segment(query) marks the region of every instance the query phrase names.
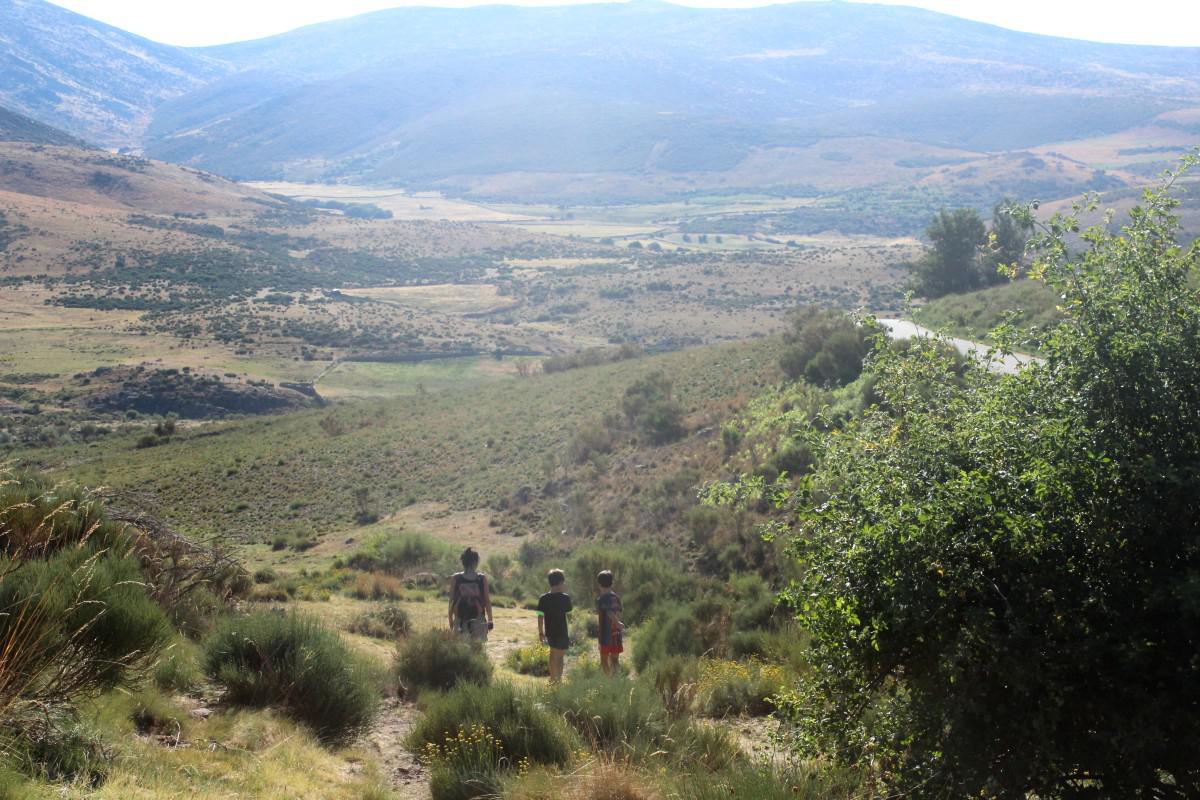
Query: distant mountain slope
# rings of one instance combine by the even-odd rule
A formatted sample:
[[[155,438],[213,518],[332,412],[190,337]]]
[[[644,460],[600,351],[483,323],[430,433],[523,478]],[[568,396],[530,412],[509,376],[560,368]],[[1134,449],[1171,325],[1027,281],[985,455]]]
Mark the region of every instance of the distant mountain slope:
[[[203,55],[231,63],[245,71],[161,106],[146,140],[149,154],[245,178],[333,178],[470,186],[485,176],[523,172],[664,174],[725,172],[748,158],[833,137],[880,136],[978,152],[1016,149],[1121,130],[1176,108],[1200,105],[1200,49],[1115,46],[1024,34],[916,9],[833,2],[812,2],[747,9],[696,9],[647,0],[629,3],[560,7],[401,8],[302,29],[262,40],[205,49]]]
[[[146,40],[41,0],[0,0],[0,104],[52,126],[105,146],[138,145],[154,108],[164,101],[180,95],[222,74],[228,68],[204,55]]]
[[[89,147],[85,142],[62,131],[0,106],[0,141],[11,142],[26,142],[36,144],[63,145],[79,147]]]

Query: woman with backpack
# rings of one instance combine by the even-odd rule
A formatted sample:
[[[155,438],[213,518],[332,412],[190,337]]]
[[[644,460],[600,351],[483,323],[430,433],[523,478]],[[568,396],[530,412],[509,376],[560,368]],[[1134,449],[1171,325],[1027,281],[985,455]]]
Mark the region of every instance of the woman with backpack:
[[[469,547],[461,555],[463,571],[452,575],[449,602],[449,623],[451,629],[479,641],[487,641],[488,633],[493,627],[493,615],[487,576],[477,571],[480,555]]]

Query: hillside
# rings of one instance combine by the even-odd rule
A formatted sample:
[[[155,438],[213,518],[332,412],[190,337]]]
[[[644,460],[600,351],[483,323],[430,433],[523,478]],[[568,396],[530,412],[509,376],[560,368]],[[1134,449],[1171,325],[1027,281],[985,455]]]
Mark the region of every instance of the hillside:
[[[1104,45],[1023,34],[914,9],[838,3],[806,3],[737,10],[685,8],[655,1],[555,8],[491,7],[464,9],[401,8],[302,29],[263,40],[205,49],[203,55],[235,65],[241,72],[163,105],[156,114],[146,142],[150,154],[243,178],[355,179],[511,194],[530,173],[591,176],[601,183],[589,196],[599,198],[613,175],[630,175],[667,193],[745,185],[799,187],[811,183],[794,169],[777,169],[817,142],[864,136],[828,156],[841,161],[872,161],[870,136],[906,141],[910,167],[1122,131],[1164,113],[1200,103],[1197,50]],[[732,182],[750,161],[762,168],[753,185]]]
[[[698,428],[721,421],[730,401],[779,379],[777,339],[683,351],[593,368],[400,399],[366,401],[265,419],[245,420],[184,433],[156,448],[134,449],[137,434],[108,438],[100,447],[76,446],[21,451],[15,456],[26,464],[54,469],[69,467],[72,477],[90,484],[152,493],[170,522],[191,535],[220,534],[253,544],[280,533],[328,532],[354,526],[355,490],[365,486],[376,509],[389,515],[417,502],[442,502],[460,510],[497,509],[523,486],[537,487],[537,497],[553,497],[567,488],[546,484],[554,478],[553,463],[569,464],[564,445],[587,422],[619,407],[623,391],[638,379],[658,370],[674,381],[676,393]],[[698,434],[707,445],[712,430]]]
[[[156,106],[199,86],[229,69],[212,59],[174,47],[159,44],[96,21],[41,0],[1,0],[0,5],[0,104],[91,142],[111,147],[137,146]]]
[[[25,142],[37,144],[62,145],[86,148],[87,144],[79,139],[53,127],[44,124],[9,109],[0,107],[0,141],[11,142]]]

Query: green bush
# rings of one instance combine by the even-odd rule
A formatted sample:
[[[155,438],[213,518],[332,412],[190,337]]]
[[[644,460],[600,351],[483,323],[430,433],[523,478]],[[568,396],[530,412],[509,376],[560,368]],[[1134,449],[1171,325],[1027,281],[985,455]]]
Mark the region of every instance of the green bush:
[[[174,734],[179,732],[181,723],[185,716],[164,697],[152,691],[147,690],[139,693],[133,698],[133,705],[128,717],[140,734]]]
[[[733,764],[729,768],[716,772],[705,770],[688,770],[673,783],[674,796],[696,800],[847,800],[861,796],[861,777],[849,771],[828,769],[822,773],[806,767],[775,767],[764,764]]]
[[[399,605],[389,603],[363,612],[354,618],[348,626],[349,632],[384,639],[394,639],[406,637],[411,631],[412,626],[411,619],[406,611]]]
[[[256,584],[271,584],[276,582],[279,577],[277,572],[270,568],[260,568],[254,572],[253,579]]]
[[[674,655],[656,662],[647,673],[638,678],[651,681],[671,717],[681,717],[690,711],[694,699],[699,678],[699,661],[693,657]]]
[[[1076,213],[1043,219],[1035,245],[1039,270],[1066,317],[1044,340],[1045,361],[1004,376],[972,364],[964,372],[922,340],[901,355],[883,347],[872,358],[882,402],[829,442],[824,462],[799,505],[810,509],[790,539],[804,554],[806,575],[790,595],[813,636],[812,669],[789,706],[807,752],[870,762],[890,774],[893,793],[929,796],[1143,797],[1200,795],[1200,705],[1195,626],[1200,568],[1200,307],[1193,282],[1199,254],[1173,216],[1179,202],[1164,191],[1147,190],[1122,229],[1100,224],[1081,233]],[[997,337],[1011,345],[1016,331]]]
[[[498,739],[484,727],[478,725],[459,729],[456,735],[447,737],[440,743],[427,743],[421,750],[421,756],[430,773],[430,791],[432,800],[489,800],[500,796],[503,788],[502,777],[511,765],[511,760]]]
[[[383,571],[393,575],[402,575],[421,569],[445,572],[454,566],[457,556],[453,549],[444,542],[422,533],[405,532],[397,533],[392,532],[375,535],[347,560],[347,566],[369,572]]]
[[[592,749],[614,760],[646,762],[656,753],[666,754],[677,760],[702,763],[711,768],[719,768],[736,760],[738,749],[728,731],[710,726],[695,725],[684,719],[674,719],[654,686],[644,681],[627,681],[601,675],[583,674],[575,669],[566,682],[552,689],[546,701],[579,733]]]
[[[0,608],[8,612],[0,616],[0,642],[10,642],[15,646],[32,646],[45,653],[59,653],[70,663],[71,679],[68,693],[74,695],[132,684],[144,674],[173,634],[163,610],[148,596],[137,560],[97,549],[99,543],[61,550],[47,560],[28,561],[18,564],[0,558]]]
[[[667,604],[656,607],[656,615],[639,628],[637,643],[633,656],[635,668],[640,672],[653,662],[672,656],[722,655],[726,652],[731,623],[730,618],[732,601],[728,598],[708,594],[688,604]]]
[[[186,694],[193,692],[199,687],[203,676],[190,643],[180,640],[166,650],[159,658],[153,669],[152,677],[155,686],[164,691]]]
[[[517,648],[509,652],[505,659],[505,665],[517,673],[541,677],[549,675],[549,649],[546,645],[532,644],[524,647]]]
[[[597,593],[596,576],[601,569],[609,569],[615,574],[614,590],[620,595],[622,603],[622,620],[629,625],[637,625],[644,621],[654,604],[688,604],[706,582],[697,576],[685,574],[679,565],[663,558],[662,551],[648,545],[624,547],[591,545],[583,548],[576,554],[568,569],[569,584],[577,608],[590,608]]]
[[[373,668],[350,651],[337,635],[310,617],[262,612],[224,620],[204,643],[203,664],[205,673],[226,688],[226,701],[255,707],[278,705],[290,715],[308,724],[323,741],[341,742],[363,729],[374,719],[380,700],[379,676]]]
[[[461,683],[487,684],[491,679],[492,665],[486,654],[478,643],[451,631],[431,630],[409,638],[397,651],[394,667],[395,674],[403,689],[410,692],[418,692],[429,689],[447,690]]]
[[[574,737],[561,718],[544,707],[537,693],[526,690],[522,692],[504,681],[489,685],[463,683],[443,693],[428,695],[424,716],[418,720],[408,740],[409,748],[419,753],[428,746],[443,747],[463,732],[482,729],[494,737],[511,768],[524,759],[533,764],[565,765],[569,760],[575,743]]]
[[[672,386],[670,381],[662,372],[655,372],[637,381],[626,390],[622,402],[622,409],[627,420],[649,443],[658,445],[675,441],[682,437],[686,431],[683,425],[684,410],[680,404],[672,398]]]
[[[790,327],[784,334],[785,348],[780,358],[780,365],[786,375],[793,380],[802,378],[815,386],[843,386],[856,379],[862,371],[864,359],[871,350],[870,339],[874,329],[859,325],[844,313],[815,306],[806,306],[793,313]]]
[[[50,782],[69,782],[89,788],[98,788],[107,778],[112,759],[101,742],[90,732],[75,722],[50,724],[44,720],[24,729],[14,738],[15,731],[5,731],[0,736],[0,744],[4,749],[6,760],[24,774]]]

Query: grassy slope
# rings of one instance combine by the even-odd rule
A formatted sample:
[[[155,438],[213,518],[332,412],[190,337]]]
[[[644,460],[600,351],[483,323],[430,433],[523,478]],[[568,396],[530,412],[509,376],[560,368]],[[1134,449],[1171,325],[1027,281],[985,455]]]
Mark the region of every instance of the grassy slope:
[[[1032,328],[1043,329],[1061,319],[1057,306],[1057,297],[1043,283],[1025,280],[964,294],[949,295],[928,303],[913,314],[916,321],[930,328],[959,337],[979,341],[988,341],[990,331],[1001,323],[1007,310],[1019,312],[1015,322],[1018,328],[1027,331]],[[1030,337],[1033,341],[1032,346],[1036,346],[1036,335]]]
[[[242,420],[193,429],[165,445],[138,451],[131,436],[93,445],[18,453],[17,459],[55,470],[63,478],[149,493],[152,505],[183,532],[196,535],[224,534],[255,541],[283,530],[327,530],[351,525],[355,490],[365,486],[384,514],[418,500],[440,500],[461,508],[486,508],[522,485],[540,486],[546,480],[546,462],[559,457],[580,423],[618,408],[624,388],[650,371],[660,368],[675,381],[676,394],[690,412],[776,377],[776,342],[767,340],[683,351],[605,366],[397,400],[361,402],[278,417]]]

